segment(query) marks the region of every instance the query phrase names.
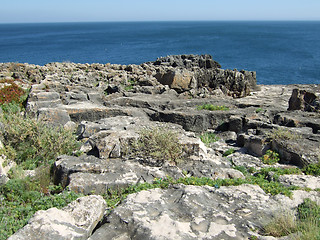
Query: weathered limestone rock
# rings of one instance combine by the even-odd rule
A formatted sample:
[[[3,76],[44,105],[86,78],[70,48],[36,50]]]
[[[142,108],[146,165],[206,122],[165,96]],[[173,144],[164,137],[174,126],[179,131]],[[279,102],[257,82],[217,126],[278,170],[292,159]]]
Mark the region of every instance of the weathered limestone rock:
[[[30,219],[28,224],[9,238],[9,240],[21,240],[26,239],[43,240],[82,239],[84,240],[88,238],[98,223],[103,217],[106,206],[105,200],[100,196],[92,195],[80,198],[71,203],[67,206],[60,210],[56,208],[52,208],[45,211],[42,210],[35,213],[35,215]]]
[[[71,121],[70,117],[67,111],[62,109],[54,108],[40,108],[37,113],[37,119],[42,122],[45,122],[52,125],[57,126],[63,126],[69,122]]]
[[[279,182],[285,185],[286,186],[297,186],[303,188],[307,188],[315,190],[316,189],[320,189],[320,178],[318,177],[307,175],[281,175],[279,178]]]
[[[155,62],[153,62],[154,65],[169,66],[183,68],[190,68],[194,67],[207,68],[207,69],[212,68],[221,68],[221,65],[213,60],[211,55],[205,54],[207,55],[200,55],[202,56],[196,55],[173,55],[165,57],[158,58]]]
[[[185,69],[181,70],[177,69],[179,70],[170,70],[166,72],[161,72],[155,75],[156,79],[162,84],[164,85],[168,85],[170,88],[174,89],[179,92],[183,92],[191,89],[191,84],[193,83],[195,84],[196,79],[195,81],[194,75],[193,73]]]
[[[285,163],[289,163],[300,167],[304,167],[308,165],[314,163],[318,163],[319,159],[319,141],[315,140],[308,140],[306,139],[302,141],[299,139],[288,140],[286,139],[278,139],[272,141],[272,149],[280,154],[281,159]]]
[[[105,219],[105,223],[88,239],[92,240],[113,239],[151,239],[155,240],[174,239],[248,239],[251,235],[259,236],[257,230],[271,219],[274,214],[282,210],[288,210],[295,207],[308,197],[315,200],[320,194],[316,192],[311,192],[307,193],[303,196],[299,191],[295,191],[292,199],[282,196],[278,196],[272,197],[264,192],[258,185],[245,185],[230,187],[225,187],[217,188],[205,186],[191,186],[177,185],[170,189],[154,189],[132,194]]]
[[[300,110],[312,112],[319,112],[320,110],[320,102],[319,98],[315,93],[311,92],[305,90],[293,89],[292,94],[289,100],[289,105],[288,109],[289,111],[296,110]]]

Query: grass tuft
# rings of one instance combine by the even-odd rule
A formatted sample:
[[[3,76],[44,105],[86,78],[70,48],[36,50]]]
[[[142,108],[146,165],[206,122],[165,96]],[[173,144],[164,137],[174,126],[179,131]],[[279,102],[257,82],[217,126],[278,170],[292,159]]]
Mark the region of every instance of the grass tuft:
[[[216,136],[216,134],[210,132],[206,132],[201,135],[200,136],[201,141],[207,146],[211,144],[212,143],[216,142],[220,139]]]
[[[224,105],[220,106],[209,104],[204,104],[202,105],[197,107],[197,110],[202,110],[217,111],[225,111],[229,110],[229,107],[225,106]]]

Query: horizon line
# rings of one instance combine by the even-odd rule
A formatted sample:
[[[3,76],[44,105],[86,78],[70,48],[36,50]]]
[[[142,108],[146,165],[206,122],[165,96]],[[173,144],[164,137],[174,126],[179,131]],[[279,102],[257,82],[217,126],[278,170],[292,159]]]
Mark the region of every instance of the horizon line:
[[[280,20],[274,19],[266,19],[268,20],[260,19],[254,19],[256,20],[250,19],[246,20],[242,19],[240,20],[115,20],[97,21],[91,20],[93,21],[54,21],[34,22],[0,22],[0,24],[47,24],[68,23],[141,23],[146,22],[144,23],[161,22],[320,22],[320,19],[316,20],[304,19],[296,20],[298,19],[278,19]]]

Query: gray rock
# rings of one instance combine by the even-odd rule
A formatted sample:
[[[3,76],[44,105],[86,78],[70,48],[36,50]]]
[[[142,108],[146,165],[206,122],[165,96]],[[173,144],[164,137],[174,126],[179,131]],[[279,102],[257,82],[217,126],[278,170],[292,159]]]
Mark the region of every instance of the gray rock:
[[[35,213],[35,215],[29,220],[28,224],[9,238],[9,240],[19,240],[26,239],[43,240],[82,239],[87,239],[103,216],[106,206],[105,200],[100,196],[92,195],[80,198],[71,203],[67,206],[60,210],[56,208],[51,208],[45,211],[42,210]]]
[[[63,126],[69,122],[71,121],[70,117],[67,111],[62,109],[54,108],[40,108],[37,113],[37,118],[39,121],[47,123],[54,126]]]
[[[297,186],[303,188],[307,188],[315,190],[316,189],[320,189],[320,178],[318,177],[307,175],[281,175],[278,180],[281,183],[286,186]]]
[[[252,235],[258,235],[256,231],[269,221],[277,212],[295,207],[308,197],[313,199],[319,196],[319,193],[313,192],[308,193],[302,197],[301,192],[296,191],[292,199],[282,196],[273,197],[263,192],[259,186],[255,185],[245,185],[230,187],[225,187],[217,188],[205,186],[201,187],[197,186],[191,186],[177,185],[170,189],[155,189],[132,194],[105,219],[105,223],[88,239],[92,240],[113,239],[151,239],[155,240],[174,239],[247,239]]]
[[[319,98],[315,93],[311,92],[305,90],[293,89],[292,94],[289,100],[289,105],[288,109],[289,111],[296,110],[302,110],[312,112],[319,112],[320,110]]]

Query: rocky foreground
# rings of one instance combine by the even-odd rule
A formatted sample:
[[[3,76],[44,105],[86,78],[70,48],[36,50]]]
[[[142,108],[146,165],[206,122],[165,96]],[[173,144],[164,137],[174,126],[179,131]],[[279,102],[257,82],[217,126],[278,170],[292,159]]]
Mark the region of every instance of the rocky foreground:
[[[244,184],[237,186],[201,186],[174,184],[166,189],[158,188],[131,194],[112,211],[107,211],[105,202],[99,195],[111,189],[169,178],[174,180],[185,177],[205,177],[211,179],[245,179],[239,167],[259,169],[270,166],[262,162],[262,156],[269,150],[279,153],[281,161],[272,166],[285,169],[306,167],[319,161],[320,149],[320,105],[319,101],[320,85],[309,85],[265,86],[256,84],[256,72],[225,70],[209,56],[182,55],[160,58],[155,61],[138,65],[52,63],[44,66],[10,63],[0,64],[0,78],[12,79],[26,88],[31,87],[26,107],[27,113],[49,124],[75,129],[79,140],[83,142],[81,149],[85,154],[79,156],[60,156],[54,164],[54,183],[88,195],[60,210],[52,209],[37,212],[25,227],[8,239],[16,239],[180,239],[250,239],[277,239],[260,235],[260,229],[279,212],[293,210],[307,198],[320,202],[320,178],[302,174],[283,175],[277,180],[285,186],[297,186],[290,197],[281,194],[273,195],[265,192],[258,185]],[[127,154],[127,147],[133,139],[137,139],[143,129],[153,129],[161,127],[178,133],[180,143],[184,148],[183,159],[178,162],[161,161],[147,157]],[[206,132],[214,132],[219,140],[205,145],[198,136]],[[223,106],[224,110],[209,111],[205,109],[198,109],[205,104],[215,106]],[[231,154],[226,156],[225,152],[232,148]],[[289,236],[280,239],[293,239]],[[4,170],[1,177],[6,178]]]

